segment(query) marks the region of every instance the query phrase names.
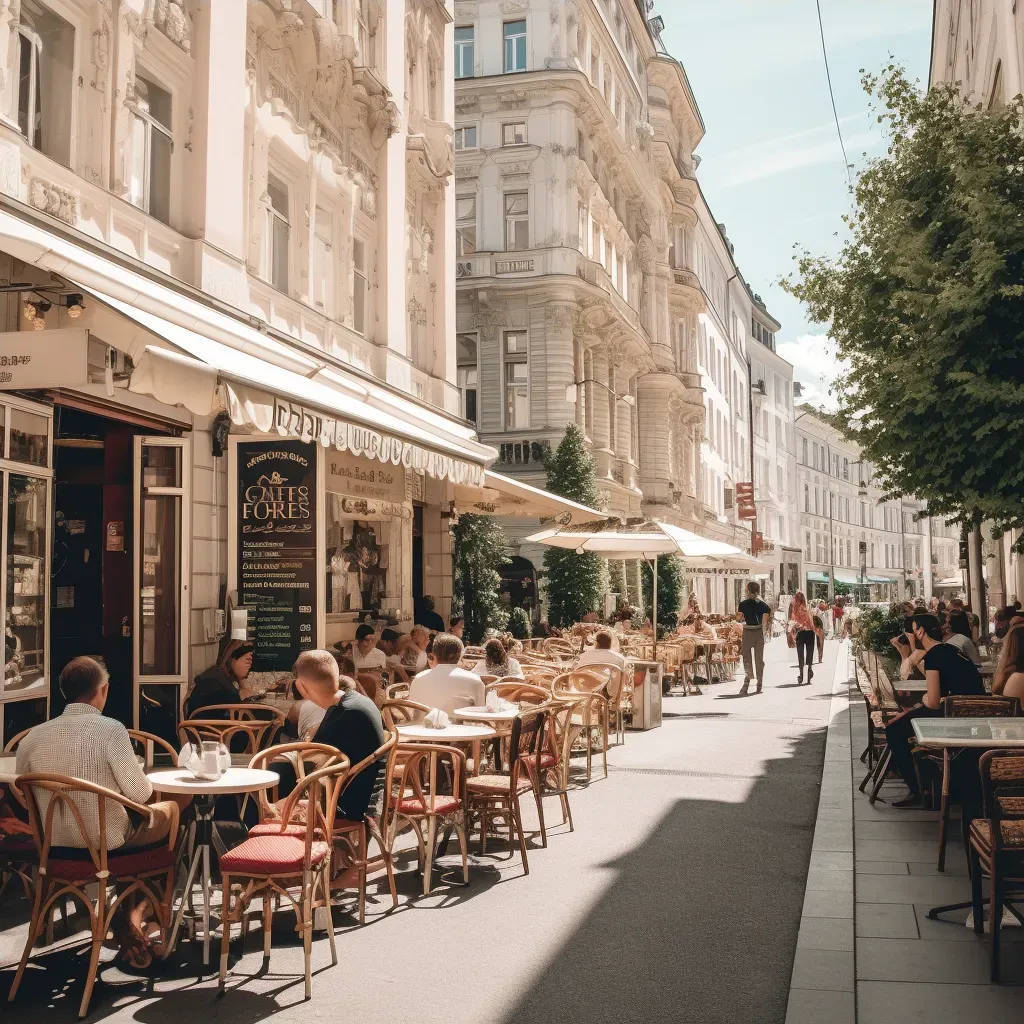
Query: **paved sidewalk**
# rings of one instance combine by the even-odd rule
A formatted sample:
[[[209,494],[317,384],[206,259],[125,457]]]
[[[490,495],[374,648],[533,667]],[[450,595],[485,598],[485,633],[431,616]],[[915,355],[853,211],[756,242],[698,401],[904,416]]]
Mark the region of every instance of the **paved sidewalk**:
[[[917,1024],[957,1024],[974,1019],[990,1024],[1017,1024],[1024,1019],[1024,940],[1019,929],[1003,930],[1003,985],[989,983],[988,941],[964,927],[967,911],[929,920],[928,908],[970,899],[970,883],[956,819],[951,824],[945,872],[938,873],[936,812],[893,809],[887,802],[906,793],[901,783],[887,783],[874,807],[857,789],[866,769],[858,759],[867,742],[866,718],[860,692],[848,686],[853,661],[840,657],[836,666],[820,801],[786,1024]]]

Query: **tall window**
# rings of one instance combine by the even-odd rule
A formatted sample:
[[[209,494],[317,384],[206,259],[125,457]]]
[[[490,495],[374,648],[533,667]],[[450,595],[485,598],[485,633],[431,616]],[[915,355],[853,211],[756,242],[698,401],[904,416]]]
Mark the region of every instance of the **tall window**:
[[[581,203],[578,208],[578,230],[579,248],[582,253],[586,254],[587,250],[588,230],[587,231],[588,217],[588,210],[586,206]]]
[[[267,274],[271,284],[280,291],[287,292],[289,284],[289,257],[290,239],[289,194],[287,185],[271,172],[268,176],[267,193],[269,203],[267,208],[266,249],[265,253]]]
[[[505,387],[505,429],[517,429],[529,427],[528,379],[529,373],[528,350],[528,340],[526,332],[505,332],[503,342],[504,381]]]
[[[356,39],[358,51],[357,56],[357,63],[363,66],[369,66],[373,63],[370,48],[370,31],[368,11],[369,0],[356,0]]]
[[[521,251],[529,248],[529,215],[528,194],[524,192],[507,194],[504,196],[505,214],[505,250],[510,251]]]
[[[466,256],[475,253],[477,248],[476,196],[471,196],[456,197],[456,256]]]
[[[503,123],[502,130],[502,146],[508,146],[526,144],[526,126],[525,122]]]
[[[354,238],[352,245],[352,287],[351,291],[352,327],[357,333],[365,335],[366,331],[368,278],[368,272],[366,246],[363,240]]]
[[[476,334],[461,333],[456,336],[457,346],[457,384],[460,394],[460,410],[463,418],[475,424],[478,424],[478,344]]]
[[[455,27],[455,79],[470,78],[474,76],[475,54],[475,30],[473,26]]]
[[[22,0],[18,30],[18,50],[17,117],[19,129],[31,146],[66,166],[71,162],[70,146],[73,109],[75,31],[73,26],[58,16],[37,0]]]
[[[332,258],[333,219],[330,211],[318,206],[315,209],[313,232],[312,286],[311,290],[313,303],[318,308],[330,314],[333,307],[333,284],[334,264]]]
[[[807,465],[808,461],[808,441],[806,437],[801,439],[801,460],[802,464]]]
[[[473,150],[477,148],[477,127],[474,125],[455,128],[453,138],[455,151],[468,150]]]
[[[134,89],[136,99],[128,105],[132,113],[132,150],[129,188],[131,202],[164,223],[169,222],[171,156],[173,145],[171,131],[171,97],[168,92],[141,75],[136,73]]]
[[[526,20],[518,20],[504,23],[504,69],[505,73],[526,71]]]

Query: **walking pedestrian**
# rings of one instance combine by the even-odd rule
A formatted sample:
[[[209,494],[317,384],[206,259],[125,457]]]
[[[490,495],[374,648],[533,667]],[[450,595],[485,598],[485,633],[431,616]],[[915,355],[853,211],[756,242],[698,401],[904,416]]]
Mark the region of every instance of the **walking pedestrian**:
[[[789,630],[794,633],[798,658],[798,685],[804,684],[804,668],[806,663],[807,671],[807,684],[813,679],[813,668],[816,640],[816,634],[811,614],[803,591],[796,591],[789,610]]]
[[[756,693],[760,694],[762,689],[764,666],[764,647],[766,634],[770,630],[771,616],[771,608],[760,598],[760,585],[755,581],[749,581],[746,588],[746,599],[738,605],[737,621],[743,621],[743,630],[741,649],[744,667],[744,682],[740,692],[742,696],[747,695],[751,678],[756,676]]]

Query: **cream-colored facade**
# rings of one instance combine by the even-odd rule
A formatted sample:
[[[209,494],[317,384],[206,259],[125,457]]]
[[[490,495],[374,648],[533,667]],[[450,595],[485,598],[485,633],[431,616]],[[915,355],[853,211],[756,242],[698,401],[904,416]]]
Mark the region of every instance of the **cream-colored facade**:
[[[479,487],[495,454],[460,417],[455,355],[453,10],[440,0],[119,0],[12,0],[0,14],[0,267],[5,295],[0,354],[18,361],[0,375],[5,433],[0,469],[18,508],[4,532],[5,620],[17,639],[0,696],[4,735],[41,709],[66,658],[84,652],[107,658],[122,718],[137,720],[148,693],[173,709],[182,686],[215,659],[227,608],[244,600],[244,585],[266,587],[274,600],[251,599],[249,622],[264,621],[269,662],[284,662],[295,647],[346,639],[361,617],[411,623],[419,596],[431,595],[446,618],[451,598],[450,512],[454,486]],[[301,519],[307,546],[264,555],[244,545],[249,515]],[[297,598],[283,613],[276,580],[295,566]],[[260,451],[283,459],[261,474]]]
[[[958,567],[959,550],[954,528],[937,519],[916,519],[922,505],[913,499],[886,499],[872,466],[862,459],[859,447],[807,405],[796,412],[797,513],[803,554],[803,577],[800,583],[808,597],[827,598],[833,595],[837,583],[853,590],[861,600],[897,600],[935,594],[953,596],[963,591],[961,572]]]
[[[958,82],[963,92],[974,102],[988,108],[1000,105],[1024,91],[1024,6],[1015,0],[935,0],[930,75],[930,84]],[[1020,538],[1020,531],[1013,531],[1007,536],[993,539],[990,524],[982,524],[982,534],[984,575],[988,590],[988,603],[991,608],[999,608],[1024,595],[1024,559],[1011,549]]]
[[[707,208],[696,178],[695,150],[705,129],[682,65],[666,53],[658,35],[658,20],[646,5],[618,0],[461,0],[455,6],[455,105],[458,370],[464,413],[478,423],[481,440],[498,448],[501,471],[536,483],[544,480],[543,459],[571,422],[582,428],[596,458],[599,489],[608,511],[624,517],[651,516],[749,547],[751,531],[735,517],[735,482],[749,479],[747,348],[752,308],[723,232]],[[542,553],[525,545],[518,553],[539,568]],[[514,542],[530,532],[508,523]],[[704,599],[723,608],[725,590]]]

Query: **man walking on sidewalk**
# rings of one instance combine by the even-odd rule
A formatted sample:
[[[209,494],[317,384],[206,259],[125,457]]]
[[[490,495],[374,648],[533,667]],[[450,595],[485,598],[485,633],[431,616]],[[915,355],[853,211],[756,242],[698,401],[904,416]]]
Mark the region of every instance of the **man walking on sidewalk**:
[[[761,693],[764,669],[764,648],[766,632],[770,629],[771,609],[760,597],[760,586],[756,581],[752,581],[747,584],[746,599],[738,605],[737,621],[742,620],[744,624],[741,649],[745,676],[740,695],[747,695],[751,678],[756,674],[756,693]]]

